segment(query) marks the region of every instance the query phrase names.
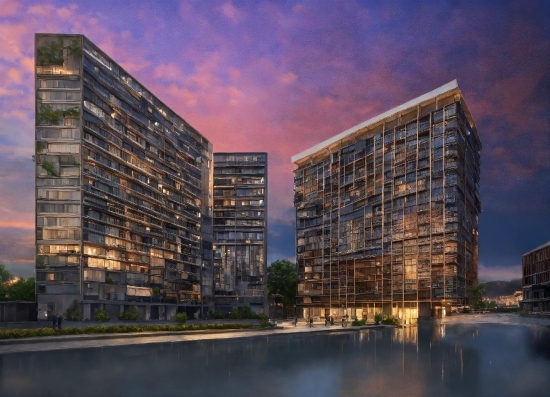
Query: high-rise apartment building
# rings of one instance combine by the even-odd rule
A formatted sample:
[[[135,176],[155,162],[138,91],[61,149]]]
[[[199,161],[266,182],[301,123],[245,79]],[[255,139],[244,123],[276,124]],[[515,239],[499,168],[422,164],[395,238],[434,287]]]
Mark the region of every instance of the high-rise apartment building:
[[[82,305],[84,317],[91,319],[100,307],[112,315],[135,307],[144,319],[170,319],[178,310],[191,314],[213,308],[212,237],[212,145],[182,118],[177,115],[83,35],[36,34],[35,38],[36,82],[36,274],[39,320],[54,312],[63,313],[75,298]]]
[[[293,157],[296,166],[294,183],[295,193],[298,286],[297,311],[304,316],[344,316],[372,319],[375,313],[381,312],[401,318],[405,322],[413,322],[420,316],[429,316],[468,302],[472,287],[477,281],[478,245],[478,216],[481,210],[479,195],[481,143],[473,120],[457,84],[455,80],[445,85],[347,130]]]
[[[228,312],[234,307],[242,307],[247,304],[253,312],[264,312],[267,304],[266,295],[267,210],[267,153],[214,153],[214,281],[216,309],[223,312]]]

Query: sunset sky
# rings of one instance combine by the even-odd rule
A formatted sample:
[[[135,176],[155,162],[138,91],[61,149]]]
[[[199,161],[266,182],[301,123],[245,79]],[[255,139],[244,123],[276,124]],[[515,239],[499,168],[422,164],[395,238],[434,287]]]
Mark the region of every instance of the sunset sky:
[[[84,34],[214,144],[214,151],[266,151],[269,155],[269,233],[268,262],[286,258],[295,259],[292,156],[357,124],[457,78],[458,83],[476,123],[483,144],[482,159],[479,265],[481,280],[507,280],[521,277],[521,255],[550,240],[550,2],[546,1],[252,1],[125,1],[105,0],[83,1],[0,1],[0,259],[13,273],[27,277],[33,274],[34,242],[34,150],[33,45],[35,32]]]

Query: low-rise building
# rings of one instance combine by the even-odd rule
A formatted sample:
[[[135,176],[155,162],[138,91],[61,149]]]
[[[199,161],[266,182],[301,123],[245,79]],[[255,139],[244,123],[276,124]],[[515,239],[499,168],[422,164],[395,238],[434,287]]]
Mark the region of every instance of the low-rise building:
[[[527,253],[522,256],[522,278],[523,300],[521,303],[522,307],[531,312],[550,312],[550,240],[544,244]]]

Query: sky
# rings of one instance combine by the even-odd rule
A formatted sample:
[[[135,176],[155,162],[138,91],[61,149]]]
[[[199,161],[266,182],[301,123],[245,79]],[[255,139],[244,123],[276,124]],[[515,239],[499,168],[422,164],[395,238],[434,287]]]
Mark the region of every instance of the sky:
[[[76,33],[85,35],[214,144],[214,151],[268,151],[268,180],[268,262],[295,258],[293,191],[293,169],[291,156],[368,119],[456,79],[475,121],[483,144],[481,184],[482,211],[479,222],[479,280],[508,280],[521,277],[521,255],[550,240],[550,1],[315,1],[160,1],[140,0],[48,1],[0,0],[0,260],[12,273],[26,277],[33,275],[34,245],[34,105],[33,45],[35,33]]]

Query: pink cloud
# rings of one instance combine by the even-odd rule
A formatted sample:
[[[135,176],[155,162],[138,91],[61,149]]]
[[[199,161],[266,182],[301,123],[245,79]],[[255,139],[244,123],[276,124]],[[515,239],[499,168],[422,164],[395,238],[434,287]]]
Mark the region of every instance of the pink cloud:
[[[52,5],[47,4],[44,4],[40,5],[36,5],[28,7],[27,12],[30,14],[38,15],[44,17],[48,17],[55,9],[56,8]]]
[[[232,22],[232,23],[237,24],[241,22],[245,19],[245,15],[237,9],[231,1],[228,1],[219,7],[219,9],[224,16]]]
[[[16,13],[20,6],[19,2],[11,0],[5,0],[0,7],[0,17],[8,17],[13,15]]]

